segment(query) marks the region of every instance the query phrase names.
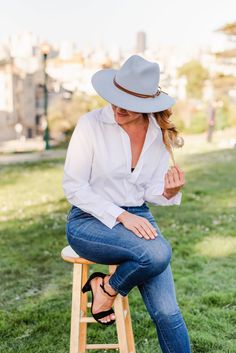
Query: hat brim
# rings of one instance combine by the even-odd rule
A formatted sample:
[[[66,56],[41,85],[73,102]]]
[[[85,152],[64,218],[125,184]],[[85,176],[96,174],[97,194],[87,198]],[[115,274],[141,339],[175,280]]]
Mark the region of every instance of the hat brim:
[[[162,111],[169,108],[176,102],[174,98],[162,92],[159,96],[147,98],[141,98],[125,92],[116,87],[113,81],[117,70],[113,69],[104,69],[98,71],[92,76],[91,80],[93,87],[98,94],[103,98],[110,103],[127,110],[143,113],[152,113]]]

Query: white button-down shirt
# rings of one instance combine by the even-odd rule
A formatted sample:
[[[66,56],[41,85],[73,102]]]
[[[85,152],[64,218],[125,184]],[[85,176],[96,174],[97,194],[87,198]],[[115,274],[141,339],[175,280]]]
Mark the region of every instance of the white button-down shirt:
[[[132,159],[130,138],[126,131],[116,122],[112,106],[108,103],[104,108],[93,110],[80,117],[74,130],[69,144],[66,157],[62,184],[64,192],[69,202],[94,216],[111,229],[119,223],[116,219],[124,210],[121,206],[140,206],[146,201],[152,204],[165,206],[172,205],[180,205],[182,196],[180,191],[170,199],[165,198],[162,194],[164,190],[164,178],[169,166],[170,155],[163,141],[161,129],[153,115],[148,113],[149,123],[142,151],[134,171],[130,172]]]

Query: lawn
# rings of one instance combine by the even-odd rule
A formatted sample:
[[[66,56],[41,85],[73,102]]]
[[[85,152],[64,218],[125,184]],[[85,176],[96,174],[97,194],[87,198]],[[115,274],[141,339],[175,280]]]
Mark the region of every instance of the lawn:
[[[64,197],[61,185],[64,160],[56,159],[48,161],[21,164],[2,167],[0,171],[1,189],[0,197],[1,207],[0,222],[1,239],[1,302],[0,327],[1,333],[0,352],[7,353],[68,353],[69,344],[72,267],[60,259],[60,250],[66,245],[65,230],[65,223],[69,205]],[[171,243],[173,249],[172,266],[176,287],[178,301],[190,333],[193,353],[236,353],[236,192],[236,150],[227,149],[196,154],[179,154],[177,161],[186,173],[186,179],[181,206],[163,207],[150,206],[162,232]],[[160,353],[157,343],[155,328],[145,308],[138,291],[135,287],[129,295],[137,353]],[[103,327],[98,325],[89,325],[89,344],[95,341],[100,343],[115,341],[114,326]],[[95,269],[105,271],[106,267],[97,265]]]

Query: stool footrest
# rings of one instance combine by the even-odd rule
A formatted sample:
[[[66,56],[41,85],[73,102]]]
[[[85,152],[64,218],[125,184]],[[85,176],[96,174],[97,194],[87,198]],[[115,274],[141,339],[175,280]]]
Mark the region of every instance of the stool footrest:
[[[117,343],[118,344],[113,343],[115,344],[86,344],[86,349],[114,349],[119,348],[119,344]]]
[[[81,323],[99,323],[92,317],[81,317],[80,320]]]

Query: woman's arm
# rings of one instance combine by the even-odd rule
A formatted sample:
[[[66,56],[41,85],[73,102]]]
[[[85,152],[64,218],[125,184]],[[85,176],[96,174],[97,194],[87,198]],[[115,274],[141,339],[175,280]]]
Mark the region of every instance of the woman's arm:
[[[62,183],[63,189],[68,201],[72,204],[91,214],[111,229],[118,223],[117,218],[124,210],[124,209],[105,199],[101,196],[93,191],[89,183],[92,163],[93,155],[93,146],[90,133],[90,126],[87,115],[83,115],[78,121],[71,138],[68,148],[64,168],[64,173]]]

